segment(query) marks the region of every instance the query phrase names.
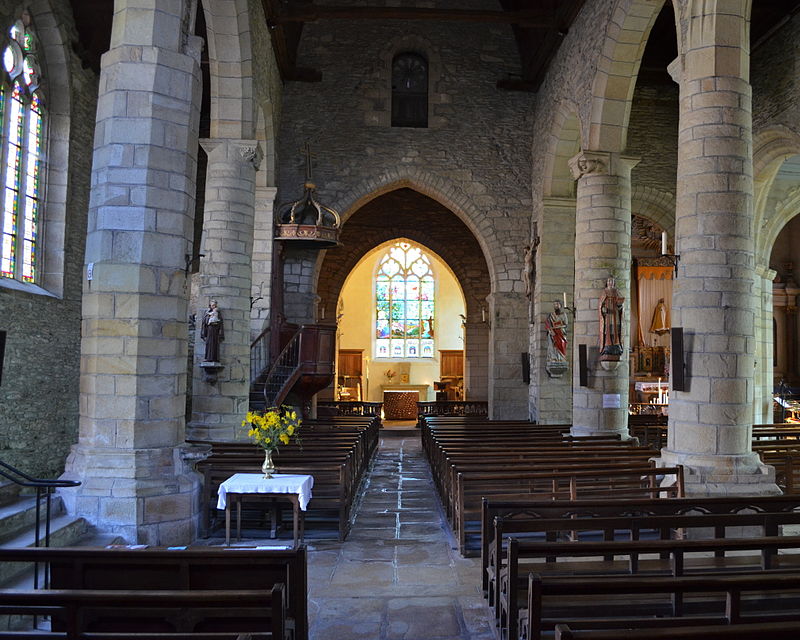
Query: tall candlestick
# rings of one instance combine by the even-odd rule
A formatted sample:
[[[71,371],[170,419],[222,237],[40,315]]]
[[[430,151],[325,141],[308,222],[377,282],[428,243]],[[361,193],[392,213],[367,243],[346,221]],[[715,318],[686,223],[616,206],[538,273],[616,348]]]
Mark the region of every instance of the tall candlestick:
[[[566,310],[567,306],[567,301],[566,292],[562,292],[563,300],[563,306]]]
[[[661,255],[668,255],[667,242],[667,233],[666,231],[662,231],[661,240]]]

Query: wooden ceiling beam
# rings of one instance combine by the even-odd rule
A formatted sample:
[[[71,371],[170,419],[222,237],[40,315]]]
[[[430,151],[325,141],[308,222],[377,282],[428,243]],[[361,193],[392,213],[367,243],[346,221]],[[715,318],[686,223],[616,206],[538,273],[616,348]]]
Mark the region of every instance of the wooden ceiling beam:
[[[369,7],[319,6],[312,3],[282,5],[281,12],[272,16],[271,23],[277,25],[300,22],[314,22],[320,20],[418,20],[452,22],[474,22],[508,24],[513,24],[528,28],[550,28],[555,26],[555,17],[552,11],[546,10],[504,11],[444,9],[405,7]]]

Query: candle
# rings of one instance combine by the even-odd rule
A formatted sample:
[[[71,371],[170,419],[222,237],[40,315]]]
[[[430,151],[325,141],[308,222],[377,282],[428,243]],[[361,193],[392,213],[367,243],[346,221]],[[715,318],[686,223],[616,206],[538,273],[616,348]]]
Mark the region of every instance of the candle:
[[[666,231],[662,231],[661,240],[661,255],[668,255],[667,242],[667,233]]]
[[[325,308],[326,307],[322,306],[320,311],[321,317],[321,319],[325,320]]]
[[[566,292],[562,292],[563,300],[563,306],[566,310],[567,306],[567,301]]]
[[[481,312],[482,322],[486,323],[486,317],[485,308],[481,307]]]

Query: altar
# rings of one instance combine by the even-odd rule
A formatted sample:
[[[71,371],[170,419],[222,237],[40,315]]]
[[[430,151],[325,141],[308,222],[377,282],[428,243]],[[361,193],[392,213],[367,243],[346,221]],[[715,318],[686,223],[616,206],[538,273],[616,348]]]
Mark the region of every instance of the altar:
[[[403,385],[382,385],[383,399],[384,419],[391,420],[413,420],[417,418],[418,412],[417,403],[420,401],[427,401],[428,389],[430,385],[416,385],[407,384]]]

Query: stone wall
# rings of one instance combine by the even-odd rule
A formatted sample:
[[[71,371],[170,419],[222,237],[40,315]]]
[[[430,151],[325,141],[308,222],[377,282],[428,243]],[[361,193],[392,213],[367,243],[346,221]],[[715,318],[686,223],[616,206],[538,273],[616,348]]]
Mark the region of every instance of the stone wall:
[[[44,230],[44,240],[53,249],[63,245],[63,291],[54,296],[42,290],[13,290],[0,281],[3,312],[0,316],[0,330],[8,331],[2,383],[0,389],[0,459],[34,475],[54,477],[60,473],[69,448],[77,439],[80,353],[81,285],[82,279],[97,91],[97,79],[73,53],[72,43],[77,39],[71,8],[67,2],[53,0],[52,13],[41,11],[46,2],[28,3],[40,40],[49,41],[60,38],[67,45],[62,49],[63,62],[55,56],[43,61],[44,91],[56,83],[69,82],[68,97],[69,115],[51,119],[49,131],[50,144],[45,152],[51,177],[60,169],[68,168],[64,177],[59,173],[57,185],[50,181],[46,193],[46,204],[57,200],[65,209],[65,224],[55,222]],[[17,17],[22,3],[2,0],[0,4],[0,21],[10,25],[9,16]]]
[[[494,291],[506,295],[502,315],[526,319],[521,271],[530,211],[531,94],[497,90],[495,82],[519,71],[519,56],[509,26],[465,23],[419,22],[337,21],[335,30],[326,22],[305,24],[297,64],[322,72],[321,83],[287,83],[282,110],[294,116],[283,121],[279,138],[279,202],[286,202],[300,197],[304,160],[299,151],[307,140],[315,154],[314,180],[320,201],[348,215],[372,197],[395,186],[410,186],[436,199],[456,213],[474,233],[487,256]],[[406,51],[424,52],[429,62],[429,128],[393,128],[389,126],[391,107],[391,64],[394,54]],[[520,376],[520,353],[527,349],[527,336],[514,321],[511,325],[497,324],[490,349],[495,358],[490,376],[510,384],[502,392],[502,406],[507,415],[527,415],[527,402]],[[286,316],[296,321],[313,319],[316,298],[314,256],[302,255],[286,264]],[[487,8],[479,3],[437,2],[436,6]]]
[[[800,14],[795,14],[793,18],[765,42],[753,50],[751,60],[751,82],[753,89],[753,129],[755,134],[765,127],[778,122],[788,125],[796,130],[800,130],[800,86],[798,79],[800,72]]]

